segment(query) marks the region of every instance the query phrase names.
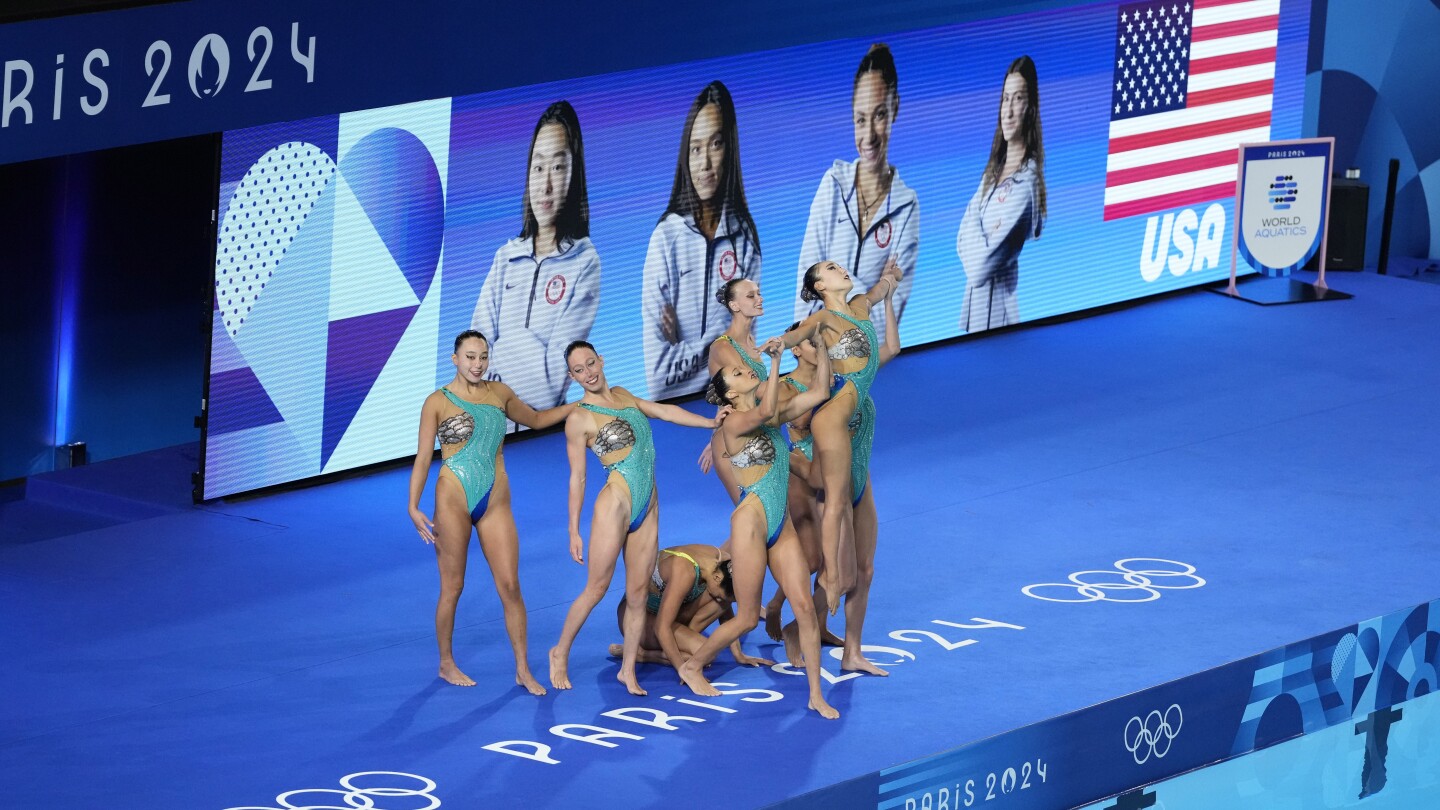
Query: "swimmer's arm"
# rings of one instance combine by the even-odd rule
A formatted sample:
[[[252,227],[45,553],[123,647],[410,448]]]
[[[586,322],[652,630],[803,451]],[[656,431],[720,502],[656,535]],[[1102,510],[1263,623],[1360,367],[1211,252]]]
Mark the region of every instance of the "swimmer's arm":
[[[504,411],[507,417],[517,423],[533,429],[543,429],[551,427],[566,419],[575,408],[576,403],[569,403],[538,411],[518,397],[508,385],[497,382],[492,384],[498,386],[500,395],[504,403]]]
[[[815,339],[817,343],[817,358],[814,382],[807,391],[799,393],[785,402],[777,419],[777,424],[790,421],[825,402],[831,396],[829,381],[832,374],[827,342],[823,330],[818,332]]]
[[[571,556],[577,563],[584,563],[584,541],[580,534],[580,518],[585,489],[586,473],[585,449],[589,441],[586,423],[590,421],[586,412],[576,409],[565,421],[566,450],[570,471],[569,475],[567,505],[569,544]]]
[[[899,354],[901,348],[898,331],[898,319],[895,312],[893,294],[885,295],[884,304],[884,310],[886,321],[885,333],[878,357],[879,364],[883,366]]]
[[[424,401],[418,432],[417,452],[412,467],[408,490],[408,512],[418,532],[427,543],[434,543],[434,523],[424,514],[419,505],[424,489],[430,465],[433,461],[440,409],[438,398],[444,395],[432,394]]]
[[[656,637],[667,659],[677,670],[689,657],[682,654],[675,637],[674,626],[685,595],[693,588],[695,581],[694,568],[687,563],[674,557],[664,555],[659,564],[662,578],[667,584],[662,594],[655,623]]]
[[[635,397],[636,406],[645,416],[683,426],[710,429],[718,427],[729,412],[729,408],[723,408],[713,417],[706,417],[691,412],[676,405],[665,403],[658,403]]]
[[[803,320],[794,328],[780,336],[783,349],[788,351],[800,343],[813,337],[820,328],[825,312],[821,310],[810,315]]]

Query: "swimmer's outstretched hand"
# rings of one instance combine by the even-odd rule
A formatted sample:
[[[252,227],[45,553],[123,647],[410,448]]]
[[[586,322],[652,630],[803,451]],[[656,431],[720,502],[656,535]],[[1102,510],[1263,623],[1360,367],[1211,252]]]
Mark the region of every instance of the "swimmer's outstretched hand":
[[[713,452],[710,444],[707,441],[697,461],[700,470],[702,474],[709,474],[713,465]]]
[[[725,418],[732,412],[733,408],[729,405],[721,407],[714,418],[712,428],[719,428],[722,424]],[[707,451],[709,448],[707,444]]]
[[[415,527],[423,540],[428,544],[433,544],[435,541],[435,533],[434,524],[422,511],[417,508],[412,508],[408,511]]]
[[[780,355],[785,349],[782,337],[773,337],[766,341],[763,345],[759,347],[760,352],[775,357]]]
[[[584,543],[583,539],[578,532],[571,532],[569,545],[571,558],[579,564],[584,564],[584,557],[583,555]]]

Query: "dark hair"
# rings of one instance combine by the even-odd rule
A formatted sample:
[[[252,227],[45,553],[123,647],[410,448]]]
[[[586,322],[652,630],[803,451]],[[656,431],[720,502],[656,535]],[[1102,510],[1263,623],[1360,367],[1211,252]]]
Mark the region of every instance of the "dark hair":
[[[584,340],[575,340],[568,344],[565,349],[563,357],[568,366],[568,359],[574,351],[581,349],[588,349],[594,352],[598,355],[598,352],[592,344]]]
[[[732,560],[728,559],[722,561],[718,561],[715,570],[721,574],[719,585],[728,598],[733,601],[735,597],[732,566]]]
[[[894,114],[898,115],[899,102],[898,77],[892,53],[886,43],[873,43],[862,59],[856,73],[852,88],[852,102],[860,80],[868,72],[878,72],[890,95]]]
[[[728,90],[721,81],[713,81],[704,88],[694,100],[684,123],[675,174],[669,202],[661,220],[672,213],[697,219],[700,211],[700,202],[689,173],[688,151],[695,120],[702,109],[709,104],[716,104],[721,118],[721,135],[725,144],[725,158],[722,165],[722,183],[718,191],[722,207],[728,205],[729,209],[740,221],[742,231],[760,253],[760,243],[757,230],[748,208],[744,192],[739,152],[738,131],[733,101]]]
[[[458,353],[459,349],[464,341],[473,338],[477,338],[483,341],[488,346],[489,342],[485,335],[479,331],[475,330],[465,330],[457,335],[454,342],[454,353]]]
[[[801,299],[805,301],[810,302],[820,300],[824,297],[813,287],[818,279],[819,268],[826,262],[821,261],[813,264],[806,270],[803,277],[802,288],[800,294]]]
[[[1033,162],[1037,180],[1037,196],[1039,215],[1035,220],[1035,237],[1039,236],[1046,214],[1046,189],[1043,175],[1044,157],[1037,72],[1033,60],[1027,55],[1023,55],[1012,62],[1005,74],[1006,79],[1012,74],[1019,74],[1025,83],[1028,100],[1026,111],[1020,122],[1027,158]],[[1007,143],[1002,133],[998,111],[997,120],[988,162],[983,177],[983,190],[987,191],[997,184],[1007,158]]]
[[[720,406],[726,404],[726,396],[729,391],[729,386],[724,377],[726,369],[721,367],[711,378],[705,389],[704,395],[707,402],[713,405]]]
[[[561,100],[550,105],[539,118],[533,132],[525,168],[526,178],[522,200],[522,224],[521,238],[533,238],[538,233],[538,223],[532,211],[529,196],[529,173],[537,139],[541,129],[548,124],[558,124],[565,129],[566,145],[571,157],[571,175],[567,194],[555,221],[557,241],[574,240],[588,236],[588,198],[585,179],[583,144],[578,116],[568,101]]]
[[[735,296],[735,287],[741,282],[751,280],[742,276],[739,276],[726,282],[716,290],[715,296],[717,301],[723,306],[728,306]]]

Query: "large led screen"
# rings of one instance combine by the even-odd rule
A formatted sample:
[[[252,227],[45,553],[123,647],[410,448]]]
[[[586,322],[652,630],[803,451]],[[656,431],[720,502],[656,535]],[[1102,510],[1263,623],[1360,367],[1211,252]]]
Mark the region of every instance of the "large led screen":
[[[703,386],[708,345],[728,324],[714,291],[732,277],[756,279],[765,298],[757,338],[778,334],[810,308],[797,294],[803,269],[822,258],[848,267],[862,292],[892,262],[905,274],[896,298],[901,343],[911,346],[1218,280],[1229,272],[1237,143],[1299,137],[1309,12],[1307,0],[1108,3],[886,36],[833,42],[321,117],[226,133],[223,146],[204,490],[207,499],[413,454],[420,403],[452,375],[453,335],[473,326],[492,338],[492,372],[538,408],[579,396],[567,383],[561,354],[568,341],[586,337],[606,358],[609,381],[655,400],[685,395]]]

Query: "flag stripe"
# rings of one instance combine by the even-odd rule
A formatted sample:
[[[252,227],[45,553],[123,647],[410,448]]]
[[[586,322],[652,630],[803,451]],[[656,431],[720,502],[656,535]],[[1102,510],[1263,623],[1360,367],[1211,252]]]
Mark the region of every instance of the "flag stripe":
[[[1112,138],[1109,145],[1109,153],[1116,153],[1180,142],[1196,138],[1229,133],[1261,127],[1269,127],[1271,112],[1267,111],[1254,114],[1170,128],[1165,130],[1124,137]]]
[[[1242,2],[1238,2],[1217,6],[1197,3],[1192,18],[1192,25],[1197,29],[1203,26],[1259,17],[1276,17],[1280,11],[1279,0],[1246,0]]]
[[[1190,106],[1196,107],[1260,95],[1270,97],[1273,93],[1274,80],[1262,81],[1219,88],[1191,93],[1187,101]]]
[[[1150,133],[1220,119],[1233,118],[1258,113],[1269,113],[1272,107],[1272,99],[1267,96],[1226,102],[1195,109],[1180,109],[1141,117],[1111,121],[1109,132],[1111,139]],[[1111,152],[1129,150],[1118,150],[1111,148]]]
[[[1192,42],[1197,43],[1215,39],[1251,34],[1276,30],[1278,23],[1278,16],[1268,16],[1249,19],[1239,20],[1193,28]]]
[[[1271,80],[1275,74],[1275,63],[1263,64],[1211,72],[1203,74],[1191,73],[1187,86],[1190,93],[1194,93],[1219,88]]]
[[[1276,49],[1279,34],[1273,30],[1269,31],[1191,43],[1191,61],[1260,49]]]
[[[1234,184],[1236,177],[1236,166],[1234,160],[1229,165],[1199,170],[1133,184],[1107,187],[1104,196],[1104,201],[1107,206],[1162,196],[1202,188],[1209,188],[1227,182]]]
[[[1199,155],[1162,162],[1153,162],[1131,168],[1111,171],[1106,176],[1106,188],[1121,186],[1164,177],[1226,166],[1233,166],[1237,163],[1236,150],[1232,144],[1230,148]]]
[[[1155,162],[1163,162],[1222,152],[1234,153],[1238,144],[1263,142],[1269,139],[1270,129],[1266,126],[1170,144],[1107,155],[1107,174],[1135,168]]]
[[[1276,57],[1276,48],[1252,50],[1201,59],[1192,58],[1190,65],[1190,71],[1192,75],[1201,74],[1267,63],[1273,63]]]
[[[1198,10],[1207,10],[1227,6],[1247,3],[1253,0],[1197,0],[1193,5]]]
[[[1162,210],[1181,207],[1228,197],[1234,194],[1235,184],[1233,178],[1230,182],[1217,185],[1105,206],[1103,220],[1108,221],[1114,219],[1140,215]]]

